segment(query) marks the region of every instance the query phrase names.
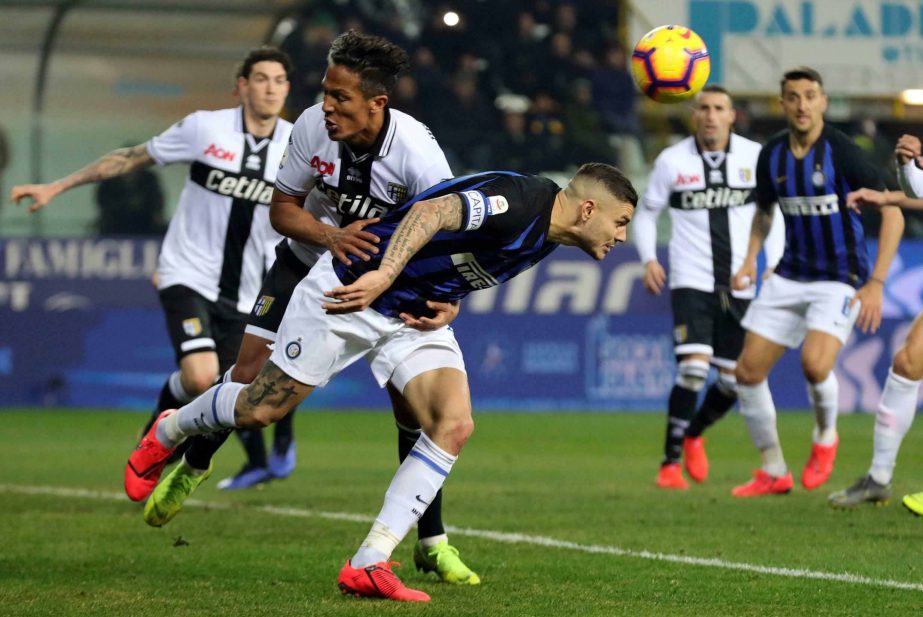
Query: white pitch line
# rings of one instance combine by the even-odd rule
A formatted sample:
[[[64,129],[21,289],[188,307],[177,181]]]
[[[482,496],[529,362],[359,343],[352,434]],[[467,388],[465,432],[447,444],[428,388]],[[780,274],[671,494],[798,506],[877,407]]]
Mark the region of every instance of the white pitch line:
[[[916,591],[923,591],[923,584],[884,579],[879,579],[848,573],[838,573],[796,568],[776,567],[717,559],[624,549],[614,546],[581,544],[549,537],[447,526],[446,530],[453,534],[487,539],[510,544],[524,544],[596,554],[606,554],[625,557],[757,573],[766,575],[829,581]],[[359,514],[273,506],[241,506],[225,503],[188,499],[185,506],[220,510],[245,509],[281,516],[367,523],[373,522],[373,517]],[[121,493],[59,487],[0,484],[0,492],[125,502],[127,498]]]

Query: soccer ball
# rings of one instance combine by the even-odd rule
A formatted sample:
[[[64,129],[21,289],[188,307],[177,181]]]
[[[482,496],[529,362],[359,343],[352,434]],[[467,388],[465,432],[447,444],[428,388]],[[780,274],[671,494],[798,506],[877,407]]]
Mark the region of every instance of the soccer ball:
[[[634,80],[640,91],[655,101],[663,103],[674,103],[690,99],[706,84],[710,71],[710,60],[708,51],[700,36],[686,26],[668,25],[654,29],[642,37],[633,50],[631,61],[631,72]]]

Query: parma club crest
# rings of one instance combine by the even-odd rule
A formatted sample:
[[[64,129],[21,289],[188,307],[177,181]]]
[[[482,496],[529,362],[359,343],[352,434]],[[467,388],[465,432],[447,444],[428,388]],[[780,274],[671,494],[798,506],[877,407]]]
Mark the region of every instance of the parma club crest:
[[[259,317],[265,316],[269,311],[275,299],[273,296],[264,295],[259,297],[254,306],[253,311],[253,315]]]
[[[197,336],[202,333],[202,327],[201,322],[199,318],[190,318],[182,321],[182,325],[184,333],[188,336],[192,337]]]
[[[401,203],[407,200],[409,191],[408,187],[394,182],[388,182],[387,187],[387,197],[396,203]]]

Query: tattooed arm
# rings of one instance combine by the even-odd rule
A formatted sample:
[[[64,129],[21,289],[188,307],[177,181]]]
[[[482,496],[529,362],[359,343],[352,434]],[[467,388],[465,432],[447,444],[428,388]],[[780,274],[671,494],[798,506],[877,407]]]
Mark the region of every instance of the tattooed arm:
[[[747,252],[741,267],[732,279],[732,287],[736,290],[743,290],[755,284],[757,268],[756,262],[758,254],[762,247],[765,240],[771,229],[775,209],[772,203],[766,204],[758,203],[752,221],[749,242]]]
[[[378,269],[364,274],[350,285],[339,287],[324,294],[335,301],[323,304],[324,309],[331,313],[345,313],[359,311],[366,308],[393,283],[411,258],[440,230],[458,231],[462,226],[463,210],[461,199],[456,193],[419,202],[412,206],[396,229]]]
[[[28,211],[35,212],[46,205],[59,194],[74,187],[126,174],[153,165],[155,161],[148,152],[145,143],[133,147],[117,149],[103,156],[93,163],[65,177],[50,183],[13,186],[10,197],[12,201],[18,204],[20,200],[27,197],[33,199]]]

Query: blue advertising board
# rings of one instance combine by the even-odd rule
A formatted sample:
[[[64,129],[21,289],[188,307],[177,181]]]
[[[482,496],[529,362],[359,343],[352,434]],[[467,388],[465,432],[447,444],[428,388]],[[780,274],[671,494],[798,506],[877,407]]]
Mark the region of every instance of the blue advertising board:
[[[600,263],[565,247],[502,287],[477,292],[465,300],[453,328],[465,354],[474,405],[479,410],[662,410],[675,376],[669,294],[653,297],[642,288],[643,269],[632,246],[622,246]],[[52,405],[150,409],[166,376],[174,369],[174,360],[152,278],[159,248],[159,239],[95,238],[0,239],[0,406]],[[842,410],[874,409],[892,354],[899,346],[913,317],[923,308],[923,243],[904,243],[889,277],[882,330],[873,335],[853,334],[836,368],[841,384],[840,405]],[[311,406],[329,408],[385,408],[388,399],[371,378],[367,366],[361,361],[312,395]],[[806,408],[807,399],[797,351],[786,353],[770,380],[778,408]]]

